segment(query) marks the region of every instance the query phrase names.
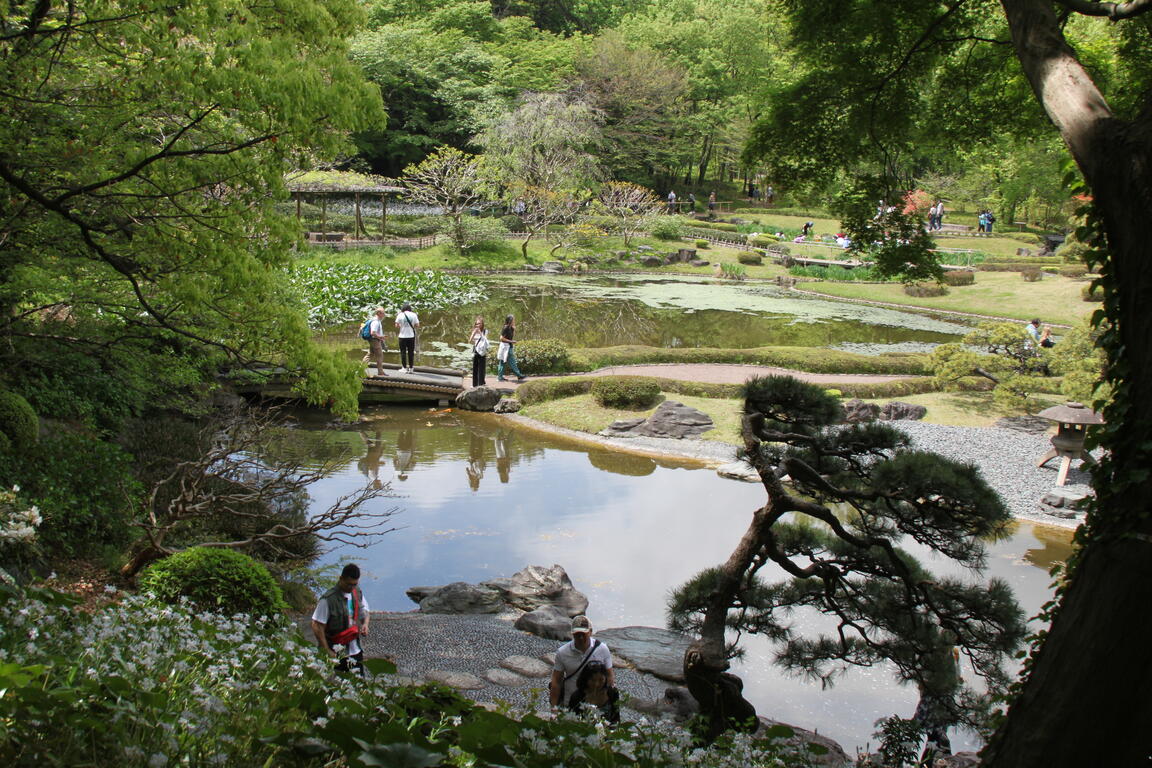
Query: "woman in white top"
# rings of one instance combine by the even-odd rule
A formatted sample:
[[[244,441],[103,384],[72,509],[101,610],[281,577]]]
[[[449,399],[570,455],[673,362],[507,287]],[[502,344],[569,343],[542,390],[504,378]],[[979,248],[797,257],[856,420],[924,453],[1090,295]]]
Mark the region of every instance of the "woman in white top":
[[[477,316],[469,338],[469,344],[473,351],[472,362],[472,387],[485,386],[486,362],[486,355],[490,345],[487,335],[485,323],[482,317]]]
[[[401,373],[413,373],[416,330],[420,325],[418,315],[412,311],[410,303],[405,302],[395,319],[395,325],[398,330],[397,336],[400,355]]]

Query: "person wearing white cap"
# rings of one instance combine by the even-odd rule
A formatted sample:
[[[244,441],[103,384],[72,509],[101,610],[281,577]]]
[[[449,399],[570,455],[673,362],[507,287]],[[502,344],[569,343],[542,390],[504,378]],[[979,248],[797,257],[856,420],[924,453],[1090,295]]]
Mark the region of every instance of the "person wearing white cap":
[[[615,672],[613,668],[611,654],[607,646],[599,640],[592,638],[592,625],[586,616],[578,615],[572,619],[571,633],[573,638],[558,649],[549,687],[549,697],[551,706],[555,708],[568,703],[576,689],[578,677],[581,671],[590,661],[595,660],[603,665],[607,673],[607,687],[615,688]]]

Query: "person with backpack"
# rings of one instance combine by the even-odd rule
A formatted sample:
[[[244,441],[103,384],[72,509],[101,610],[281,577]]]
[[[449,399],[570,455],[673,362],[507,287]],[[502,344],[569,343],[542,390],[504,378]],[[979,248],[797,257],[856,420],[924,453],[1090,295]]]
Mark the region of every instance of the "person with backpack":
[[[613,667],[611,654],[607,646],[599,640],[592,638],[592,626],[587,616],[579,615],[572,619],[571,626],[572,640],[561,646],[556,652],[554,665],[549,685],[549,699],[552,707],[557,708],[562,704],[569,705],[577,688],[579,676],[586,666],[593,661],[599,662],[605,673],[606,688],[615,689],[615,673]]]
[[[365,360],[371,359],[376,369],[375,377],[384,376],[383,365],[383,354],[386,349],[386,338],[384,334],[382,321],[386,310],[382,307],[377,307],[374,311],[372,317],[361,327],[360,336],[369,342],[369,350]]]
[[[484,320],[481,316],[477,316],[469,338],[469,344],[473,350],[472,363],[472,387],[485,386],[486,364],[486,357],[490,344],[487,334]]]
[[[405,302],[395,319],[395,325],[398,330],[397,336],[400,353],[400,369],[402,373],[412,374],[414,370],[414,357],[416,337],[416,330],[420,325],[419,317],[412,309],[410,303]]]
[[[348,563],[343,569],[335,587],[324,593],[319,599],[311,617],[311,627],[320,647],[337,662],[335,667],[340,671],[354,670],[363,676],[364,672],[363,662],[364,654],[360,641],[369,635],[369,607],[358,585],[361,574],[358,565]],[[335,649],[341,645],[346,652],[341,658]]]

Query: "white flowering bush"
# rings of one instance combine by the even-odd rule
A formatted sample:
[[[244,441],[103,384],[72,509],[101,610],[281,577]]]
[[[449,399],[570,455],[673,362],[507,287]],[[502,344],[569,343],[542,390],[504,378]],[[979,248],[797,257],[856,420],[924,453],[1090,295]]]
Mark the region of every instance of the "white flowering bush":
[[[390,662],[367,660],[372,675],[367,679],[334,675],[329,660],[303,641],[295,627],[258,625],[241,616],[231,618],[195,612],[186,605],[164,606],[133,595],[91,614],[78,611],[65,595],[0,587],[0,751],[6,766],[116,765],[120,766],[213,765],[382,765],[552,768],[556,766],[701,766],[712,768],[807,765],[808,754],[789,754],[768,740],[739,736],[705,749],[696,747],[686,731],[642,721],[614,726],[568,714],[551,720],[535,713],[490,712],[449,689],[437,686],[403,687],[392,683]]]
[[[0,583],[13,583],[15,579],[8,571],[12,564],[20,561],[29,553],[36,541],[38,529],[43,520],[36,505],[28,505],[19,498],[19,486],[15,486],[11,489],[0,488]]]

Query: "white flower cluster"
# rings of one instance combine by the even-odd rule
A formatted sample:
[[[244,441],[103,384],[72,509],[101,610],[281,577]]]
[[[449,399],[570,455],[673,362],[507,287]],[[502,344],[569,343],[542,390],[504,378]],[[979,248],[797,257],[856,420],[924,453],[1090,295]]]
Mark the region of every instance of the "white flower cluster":
[[[37,506],[25,506],[18,497],[19,487],[15,486],[10,490],[0,488],[0,544],[8,543],[25,544],[34,541],[36,537],[37,529],[43,522]]]

